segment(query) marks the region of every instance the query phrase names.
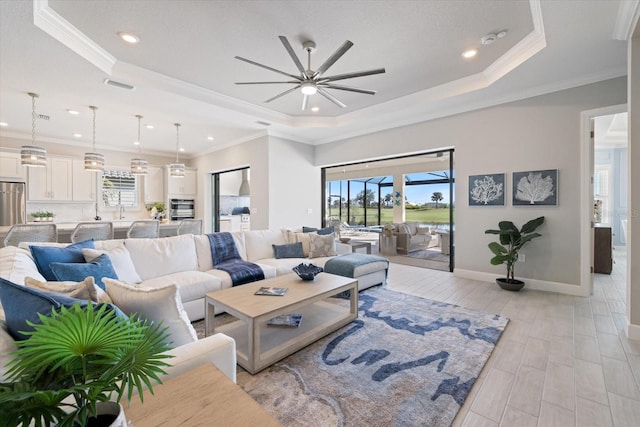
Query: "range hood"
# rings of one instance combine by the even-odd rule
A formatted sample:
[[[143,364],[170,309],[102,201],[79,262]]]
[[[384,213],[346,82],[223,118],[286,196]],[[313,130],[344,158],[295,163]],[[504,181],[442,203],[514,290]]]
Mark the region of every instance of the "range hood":
[[[249,169],[247,168],[242,170],[242,179],[241,184],[239,190],[239,196],[249,196],[250,194],[249,173]]]

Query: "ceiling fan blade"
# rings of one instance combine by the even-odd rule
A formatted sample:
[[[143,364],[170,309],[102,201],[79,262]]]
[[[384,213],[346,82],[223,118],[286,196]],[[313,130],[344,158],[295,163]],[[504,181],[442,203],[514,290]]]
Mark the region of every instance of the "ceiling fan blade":
[[[378,69],[369,70],[365,71],[348,73],[331,76],[321,78],[316,81],[320,82],[326,82],[346,79],[371,75],[385,73],[385,68],[380,68]]]
[[[325,88],[341,90],[355,92],[364,94],[375,95],[377,91],[371,90],[363,89],[339,85],[325,84],[321,84],[320,88],[321,87]]]
[[[327,91],[320,87],[318,87],[318,93],[320,94],[335,104],[342,108],[346,108],[346,105],[330,94]]]
[[[298,85],[277,95],[265,101],[265,103],[268,103],[281,97],[285,95],[294,91],[300,87],[300,85]]]
[[[236,59],[243,61],[256,66],[264,68],[268,70],[288,76],[300,81],[303,79],[299,76],[293,75],[273,68],[253,61],[239,56],[235,56]]]
[[[270,82],[264,81],[266,82],[235,82],[235,84],[240,85],[245,85],[264,84],[298,84],[301,82],[297,81],[280,81],[282,82],[268,81]]]
[[[305,70],[303,66],[299,60],[288,40],[285,36],[279,36],[279,38],[282,43],[292,59],[301,74],[306,76]]]
[[[348,40],[321,65],[315,73],[313,77],[320,76],[328,69],[345,53],[353,46],[353,43]]]
[[[303,97],[302,106],[302,111],[305,111],[307,109],[309,96],[305,94]]]

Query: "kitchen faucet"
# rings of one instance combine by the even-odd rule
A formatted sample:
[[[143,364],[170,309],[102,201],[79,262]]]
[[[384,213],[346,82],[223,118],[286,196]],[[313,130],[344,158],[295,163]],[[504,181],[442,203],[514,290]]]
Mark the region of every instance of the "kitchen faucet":
[[[123,214],[125,210],[123,205],[118,205],[119,211],[119,218],[120,220],[124,219],[124,215]]]

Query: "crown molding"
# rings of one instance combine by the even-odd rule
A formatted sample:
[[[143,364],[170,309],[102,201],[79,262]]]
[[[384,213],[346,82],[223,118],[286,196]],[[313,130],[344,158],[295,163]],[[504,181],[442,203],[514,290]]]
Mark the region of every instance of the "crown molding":
[[[116,60],[113,56],[94,42],[52,9],[48,6],[48,0],[33,0],[33,15],[34,25],[60,42],[104,72],[110,75]]]
[[[622,0],[620,4],[616,21],[612,37],[616,40],[626,41],[630,39],[634,28],[640,16],[640,0]]]

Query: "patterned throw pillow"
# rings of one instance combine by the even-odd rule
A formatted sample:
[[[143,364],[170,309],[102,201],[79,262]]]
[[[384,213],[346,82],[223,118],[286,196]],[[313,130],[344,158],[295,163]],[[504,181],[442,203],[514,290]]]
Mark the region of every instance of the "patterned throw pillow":
[[[310,247],[309,258],[315,258],[322,257],[333,256],[337,255],[335,244],[335,237],[333,233],[326,235],[321,235],[312,233],[309,234],[310,240]]]
[[[26,286],[74,298],[85,300],[89,300],[100,303],[112,303],[111,299],[106,292],[99,287],[95,285],[94,278],[91,275],[80,282],[69,281],[63,282],[44,282],[30,277],[26,277],[24,282]]]

